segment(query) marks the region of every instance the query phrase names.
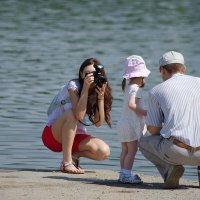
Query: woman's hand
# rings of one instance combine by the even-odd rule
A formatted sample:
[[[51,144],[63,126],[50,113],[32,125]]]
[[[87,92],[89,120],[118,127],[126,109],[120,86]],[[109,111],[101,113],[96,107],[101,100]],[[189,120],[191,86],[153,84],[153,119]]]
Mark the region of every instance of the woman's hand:
[[[103,87],[96,86],[95,90],[96,90],[98,96],[98,100],[103,100],[104,99],[104,95],[106,87],[107,87],[107,83],[106,83],[101,86]]]
[[[90,88],[91,84],[95,83],[94,82],[94,78],[93,73],[90,73],[86,75],[84,79],[84,87],[88,89]]]
[[[94,82],[94,78],[93,73],[88,73],[85,77],[84,79],[83,88],[81,92],[80,98],[79,95],[77,99],[73,104],[73,108],[75,115],[78,120],[83,120],[85,116],[86,112],[88,97],[88,95],[89,89]]]
[[[104,106],[104,96],[107,85],[107,83],[106,83],[101,86],[103,87],[100,87],[96,85],[95,91],[97,92],[98,104],[99,109],[96,110],[95,119],[95,121],[97,121],[96,125],[95,123],[96,127],[97,127],[101,126],[105,119]]]

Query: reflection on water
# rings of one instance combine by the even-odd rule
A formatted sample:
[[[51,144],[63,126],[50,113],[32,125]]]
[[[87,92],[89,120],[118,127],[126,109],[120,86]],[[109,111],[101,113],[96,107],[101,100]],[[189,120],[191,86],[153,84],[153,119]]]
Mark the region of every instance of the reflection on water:
[[[114,101],[112,111],[112,130],[105,125],[99,129],[89,127],[90,132],[104,139],[111,146],[111,156],[109,160],[103,162],[99,162],[83,159],[83,167],[97,169],[97,168],[118,170],[119,164],[120,145],[116,135],[116,123],[121,111],[122,94],[120,85],[124,58],[132,54],[138,54],[144,57],[149,68],[152,72],[144,89],[146,99],[148,90],[161,81],[157,64],[158,60],[162,53],[171,49],[180,51],[185,55],[188,68],[188,74],[199,76],[200,72],[198,64],[200,49],[199,41],[200,21],[199,2],[195,1],[189,2],[185,0],[180,2],[168,1],[129,1],[68,1],[64,3],[60,0],[56,1],[24,0],[1,0],[0,5],[0,92],[0,153],[1,157],[0,168],[56,169],[61,158],[61,154],[55,154],[44,148],[41,141],[41,133],[47,117],[46,112],[49,102],[64,82],[76,76],[80,63],[88,57],[96,57],[101,60],[106,67],[114,93]],[[144,159],[139,151],[135,163],[135,170],[147,174],[158,174],[152,164]],[[185,175],[186,178],[196,178],[196,167],[187,167]]]

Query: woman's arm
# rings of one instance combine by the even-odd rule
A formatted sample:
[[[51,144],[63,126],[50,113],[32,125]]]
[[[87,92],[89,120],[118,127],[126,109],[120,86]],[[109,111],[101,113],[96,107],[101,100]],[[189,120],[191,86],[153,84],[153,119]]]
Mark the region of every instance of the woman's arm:
[[[78,121],[79,120],[83,120],[86,113],[87,103],[88,97],[88,93],[90,86],[94,81],[94,77],[90,75],[89,75],[85,77],[83,87],[79,98],[78,91],[74,90],[69,90],[70,99],[72,104],[72,109],[74,114]]]
[[[96,91],[98,96],[97,100],[98,98],[98,103],[99,111],[97,108],[95,115],[95,123],[96,121],[98,122],[94,125],[97,127],[101,126],[103,123],[105,119],[104,104],[104,95],[107,84],[103,84],[102,88],[101,88],[97,86]]]
[[[77,120],[82,120],[84,117],[86,112],[87,98],[87,92],[84,93],[82,92],[80,97],[79,98],[78,91],[70,89],[69,92],[70,98],[72,105],[72,110]]]

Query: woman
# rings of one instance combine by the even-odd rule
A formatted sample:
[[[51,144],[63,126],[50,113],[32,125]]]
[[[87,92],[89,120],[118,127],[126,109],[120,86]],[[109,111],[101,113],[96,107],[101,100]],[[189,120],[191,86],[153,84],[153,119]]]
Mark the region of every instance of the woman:
[[[60,166],[61,172],[79,174],[84,173],[84,170],[79,167],[79,158],[84,157],[96,160],[104,160],[109,156],[110,152],[109,146],[103,141],[87,133],[84,123],[85,116],[87,115],[92,123],[97,127],[101,126],[104,121],[111,127],[110,118],[110,114],[112,102],[112,90],[108,83],[107,77],[103,68],[100,71],[104,81],[99,85],[96,75],[95,77],[96,66],[102,67],[101,63],[96,58],[89,58],[82,63],[79,72],[79,79],[73,79],[62,88],[69,100],[67,103],[57,108],[49,115],[47,123],[42,135],[42,139],[45,146],[55,152],[63,152],[63,159]]]

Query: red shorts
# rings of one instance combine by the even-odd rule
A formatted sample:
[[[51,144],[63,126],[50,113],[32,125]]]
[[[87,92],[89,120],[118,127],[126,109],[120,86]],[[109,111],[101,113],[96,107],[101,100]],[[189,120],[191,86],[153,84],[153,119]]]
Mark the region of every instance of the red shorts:
[[[62,144],[59,143],[54,137],[52,132],[51,127],[46,126],[43,131],[42,136],[42,140],[45,146],[51,150],[55,152],[61,152],[62,150]],[[79,134],[77,133],[75,136],[73,145],[72,149],[72,153],[74,152],[78,152],[79,150],[79,146],[81,142],[82,141],[87,138],[93,136],[89,134],[81,134],[83,133]]]

